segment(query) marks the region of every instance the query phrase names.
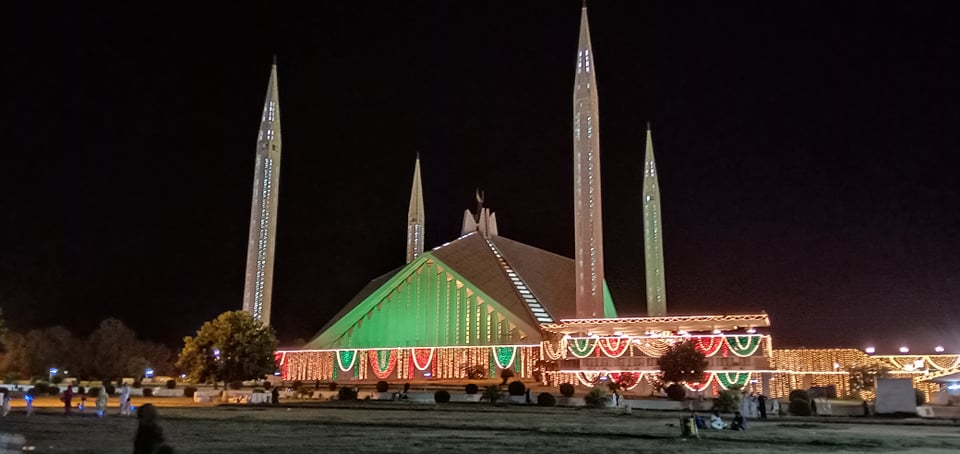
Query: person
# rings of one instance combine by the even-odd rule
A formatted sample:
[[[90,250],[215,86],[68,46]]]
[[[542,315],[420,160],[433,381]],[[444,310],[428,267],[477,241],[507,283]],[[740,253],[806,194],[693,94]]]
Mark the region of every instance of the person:
[[[746,429],[746,419],[739,411],[735,412],[733,421],[729,429],[742,431]]]
[[[814,398],[812,398],[810,402],[811,410],[812,415],[817,415],[817,408],[816,399]]]
[[[767,396],[760,393],[757,397],[758,407],[759,411],[760,419],[767,420]]]
[[[5,388],[3,390],[2,413],[4,417],[8,415],[10,411],[11,407],[11,392]]]
[[[723,429],[727,426],[723,421],[718,410],[714,410],[714,411],[710,418],[710,424],[711,428],[719,430]]]
[[[693,418],[695,425],[697,429],[707,429],[708,427],[706,420],[703,416],[697,415],[696,411],[692,410],[691,413],[691,417]]]
[[[78,405],[78,412],[82,414],[84,411],[85,406],[86,408],[86,397],[85,395],[81,395],[80,403]]]
[[[35,390],[31,389],[25,393],[24,397],[26,409],[26,416],[31,416],[33,411],[33,402],[34,396],[33,394]]]
[[[868,404],[867,400],[863,400],[862,404],[863,414],[864,417],[870,416],[869,404]]]
[[[279,403],[279,390],[277,386],[273,386],[271,393],[272,403],[274,405],[278,405]]]
[[[134,442],[134,454],[151,454],[159,452],[160,447],[164,445],[164,438],[161,429],[157,423],[158,415],[154,406],[148,403],[139,408],[137,412],[138,426]]]
[[[72,406],[71,402],[73,397],[72,386],[68,384],[66,389],[63,393],[61,399],[64,404],[65,411],[65,415],[70,415]]]
[[[405,383],[403,389],[403,390],[400,395],[400,399],[408,399],[408,393],[410,388],[410,384],[409,383]]]
[[[108,396],[105,386],[101,386],[96,400],[97,415],[100,417],[103,417],[106,410],[107,405],[108,401]]]
[[[123,383],[120,393],[120,416],[127,416],[131,414],[130,405],[130,393],[131,393],[129,385],[127,383]]]

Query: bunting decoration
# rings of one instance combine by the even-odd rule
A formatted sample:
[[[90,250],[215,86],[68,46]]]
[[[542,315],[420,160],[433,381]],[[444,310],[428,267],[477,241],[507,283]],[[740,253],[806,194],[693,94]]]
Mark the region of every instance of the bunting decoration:
[[[741,387],[745,386],[749,380],[750,374],[749,372],[715,372],[714,375],[716,380],[723,389],[726,390],[735,385]]]
[[[695,348],[706,356],[709,357],[713,356],[718,353],[725,342],[724,336],[705,336],[703,337],[698,337],[694,339]]]
[[[435,348],[412,348],[412,363],[415,368],[420,371],[427,370],[431,364],[434,356]]]
[[[370,350],[368,353],[370,363],[376,377],[379,379],[383,380],[389,377],[393,372],[397,364],[397,356],[393,350]]]
[[[617,358],[621,356],[629,349],[630,343],[630,337],[621,337],[611,338],[602,338],[597,341],[601,352],[608,357],[613,358]]]
[[[501,369],[505,369],[509,368],[513,365],[516,358],[517,346],[508,346],[506,347],[492,347],[494,360],[497,367]]]
[[[339,350],[336,355],[338,366],[342,372],[349,372],[354,365],[356,358],[357,350]],[[348,363],[348,366],[343,364]]]
[[[726,340],[731,352],[732,352],[739,357],[747,357],[753,355],[759,347],[761,343],[761,336],[728,336]]]
[[[590,356],[596,347],[596,339],[590,338],[581,338],[579,339],[571,339],[566,342],[569,350],[571,354],[578,358],[584,358]]]

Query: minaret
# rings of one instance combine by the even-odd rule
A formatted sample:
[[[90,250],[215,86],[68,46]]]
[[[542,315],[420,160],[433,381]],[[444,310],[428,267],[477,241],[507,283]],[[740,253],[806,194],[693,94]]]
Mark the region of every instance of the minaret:
[[[603,290],[604,276],[603,263],[600,163],[598,105],[595,68],[590,40],[586,5],[584,4],[581,15],[578,55],[573,103],[574,168],[576,295],[576,318],[600,318],[604,317]]]
[[[652,133],[648,122],[645,157],[643,187],[643,210],[646,286],[647,308],[649,317],[666,315],[666,292],[665,283],[660,204],[660,194],[653,151],[652,138]]]
[[[281,133],[276,60],[274,56],[258,137],[246,267],[243,309],[265,324],[270,323],[273,273],[277,216],[278,192],[281,151]]]
[[[409,263],[418,257],[423,253],[424,245],[424,226],[425,222],[421,180],[419,155],[417,155],[415,166],[408,213],[406,263]]]

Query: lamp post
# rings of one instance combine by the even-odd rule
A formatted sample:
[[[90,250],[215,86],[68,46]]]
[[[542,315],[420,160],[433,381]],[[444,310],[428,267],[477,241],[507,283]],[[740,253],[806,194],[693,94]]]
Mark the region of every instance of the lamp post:
[[[58,373],[58,369],[53,367],[52,366],[49,370],[49,379],[47,379],[51,382],[53,381],[53,377]]]

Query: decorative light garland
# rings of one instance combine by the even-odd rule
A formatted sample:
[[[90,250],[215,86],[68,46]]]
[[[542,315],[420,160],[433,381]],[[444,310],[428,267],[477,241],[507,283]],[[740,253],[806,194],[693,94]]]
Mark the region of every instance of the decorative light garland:
[[[631,341],[629,337],[618,337],[612,338],[606,337],[598,340],[599,350],[608,357],[613,358],[620,358],[629,348]],[[616,346],[612,346],[612,341],[616,339]]]
[[[578,339],[571,339],[566,342],[570,353],[576,357],[581,359],[586,357],[593,353],[597,343],[595,338],[582,338]]]
[[[635,338],[634,343],[641,351],[648,356],[658,358],[662,356],[670,346],[675,342],[667,339],[651,338]]]
[[[753,355],[760,346],[762,337],[758,336],[731,336],[726,338],[727,344],[729,345],[730,351],[739,357],[747,357]]]
[[[370,350],[368,353],[370,363],[376,377],[382,380],[388,378],[393,372],[397,364],[397,356],[393,350]],[[386,353],[387,358],[384,366],[383,353]]]
[[[434,357],[435,349],[433,348],[412,348],[412,363],[415,368],[420,371],[423,371],[429,368]]]
[[[685,383],[683,384],[688,390],[696,392],[701,391],[707,388],[713,380],[715,375],[714,373],[706,372],[700,382],[694,383]]]
[[[564,351],[566,350],[565,341],[561,339],[557,348],[554,349],[551,341],[546,340],[541,343],[541,352],[543,356],[542,359],[547,359],[552,361],[556,361],[562,359]]]
[[[599,372],[595,373],[579,372],[575,375],[582,385],[589,387],[593,387],[598,380],[601,374]]]
[[[952,365],[948,366],[944,366],[940,364],[935,361],[933,356],[925,356],[924,358],[934,369],[939,370],[945,370],[957,368],[960,364],[960,355],[955,355],[957,356],[953,356],[953,361]]]
[[[506,369],[512,366],[516,360],[517,352],[517,347],[492,347],[494,360],[498,368],[502,369]]]
[[[338,365],[341,371],[348,372],[353,367],[356,360],[357,350],[341,350],[337,352],[336,357]],[[346,355],[346,361],[348,361],[350,365],[344,366],[345,357]]]
[[[695,338],[694,342],[695,348],[706,356],[709,357],[713,356],[718,353],[725,342],[724,336],[705,336]]]
[[[751,374],[748,372],[714,372],[715,379],[723,389],[726,390],[735,385],[742,387],[746,385]]]

